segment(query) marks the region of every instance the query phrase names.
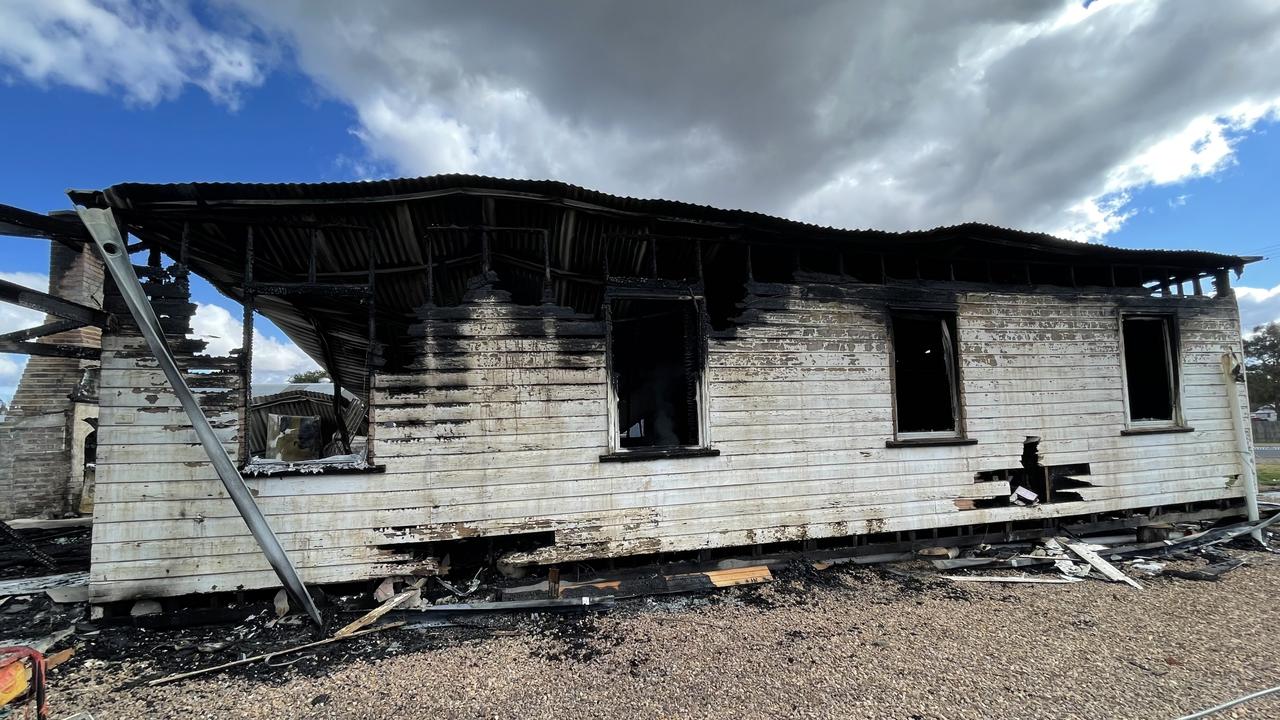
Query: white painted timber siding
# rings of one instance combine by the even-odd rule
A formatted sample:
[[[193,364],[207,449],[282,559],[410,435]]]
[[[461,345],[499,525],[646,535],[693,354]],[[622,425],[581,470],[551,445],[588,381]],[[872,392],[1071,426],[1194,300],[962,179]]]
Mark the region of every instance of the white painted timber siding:
[[[103,339],[90,596],[96,602],[142,597],[165,596],[279,585],[275,575],[232,504],[169,385],[140,336],[108,333]],[[371,529],[328,532],[342,523],[297,523],[299,511],[306,513],[337,496],[319,496],[309,478],[294,478],[292,495],[269,500],[271,492],[287,487],[285,479],[247,479],[283,545],[307,582],[336,582],[406,571],[412,557],[374,547],[383,537]],[[175,347],[175,355],[200,403],[233,458],[238,457],[242,416],[240,384],[236,359],[196,357]],[[367,479],[356,484],[367,489]]]
[[[1224,385],[1219,362],[1224,349],[1241,350],[1234,301],[1203,298],[1151,298],[1095,293],[992,293],[938,284],[910,287],[754,284],[733,329],[711,332],[707,362],[710,442],[720,456],[600,463],[608,445],[604,324],[562,308],[515,306],[491,299],[427,311],[419,329],[417,361],[403,373],[377,375],[371,405],[374,459],[384,473],[250,479],[259,503],[308,583],[408,574],[419,560],[396,546],[459,538],[553,531],[555,544],[509,557],[515,563],[548,562],[1075,515],[1241,497],[1239,459],[1227,402],[1245,403],[1241,388]],[[106,387],[132,387],[119,370],[103,369],[104,394],[92,591],[95,600],[278,585],[187,428],[143,431],[111,420],[134,395],[109,396]],[[893,435],[887,307],[938,302],[955,308],[966,434],[979,442],[963,446],[886,448]],[[1119,338],[1119,307],[1177,312],[1184,420],[1195,432],[1126,436]],[[973,510],[963,501],[1009,495],[1007,482],[975,482],[978,472],[1018,467],[1027,436],[1038,436],[1044,465],[1090,464],[1092,486],[1078,489],[1083,501]],[[182,426],[180,412],[164,422]]]

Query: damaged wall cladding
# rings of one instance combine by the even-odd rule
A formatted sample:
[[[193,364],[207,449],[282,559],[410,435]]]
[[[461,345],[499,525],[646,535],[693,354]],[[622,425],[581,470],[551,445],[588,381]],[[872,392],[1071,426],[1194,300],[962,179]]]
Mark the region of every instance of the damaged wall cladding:
[[[565,257],[576,220],[583,263],[557,274],[595,275],[579,294],[552,285],[552,268],[537,268],[529,291],[497,260],[464,272],[452,299],[444,289],[449,261],[441,243],[412,277],[427,287],[405,321],[378,323],[386,364],[368,377],[369,433],[373,472],[246,478],[304,581],[316,583],[431,572],[451,540],[525,535],[540,541],[505,555],[514,566],[1092,514],[1198,503],[1239,504],[1243,456],[1228,403],[1246,404],[1243,384],[1225,380],[1222,353],[1241,351],[1239,318],[1229,290],[1214,298],[1198,293],[1153,295],[1142,277],[1128,285],[979,282],[916,276],[900,281],[882,263],[872,280],[835,265],[820,273],[734,252],[687,273],[683,281],[662,281],[659,260],[645,259],[621,269],[604,236],[585,237],[588,210],[550,207],[518,220],[551,233],[550,257]],[[98,600],[276,586],[276,579],[224,492],[142,343],[126,329],[104,339],[91,596]],[[658,441],[659,430],[622,426],[622,416],[662,424],[662,410],[618,407],[618,372],[633,372],[610,355],[611,333],[645,312],[616,302],[652,298],[693,303],[701,322],[671,335],[697,350],[670,361],[673,399],[697,396],[692,406],[673,401],[672,441]],[[895,403],[911,400],[895,391],[895,373],[927,372],[934,364],[894,356],[894,318],[905,312],[938,316],[938,338],[910,342],[918,353],[946,352],[952,396],[947,408],[901,429]],[[1125,317],[1167,318],[1170,419],[1130,418],[1124,351]],[[192,343],[178,345],[235,457],[243,418],[235,359],[199,359]],[[517,224],[517,214],[472,200],[436,224]],[[1059,488],[1033,505],[1009,500],[1017,486],[1046,488],[1041,471]],[[151,225],[137,215],[128,217],[136,235],[155,242],[178,226]],[[185,333],[184,298],[165,315]],[[684,317],[663,307],[651,317]],[[201,272],[193,237],[192,268]]]

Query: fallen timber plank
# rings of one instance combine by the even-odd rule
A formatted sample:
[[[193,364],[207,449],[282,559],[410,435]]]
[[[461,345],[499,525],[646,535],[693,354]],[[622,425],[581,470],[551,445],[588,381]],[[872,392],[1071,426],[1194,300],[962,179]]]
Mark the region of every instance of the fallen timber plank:
[[[6,521],[8,525],[15,530],[36,529],[51,529],[81,527],[90,527],[92,523],[92,516],[60,519],[25,518]]]
[[[1087,562],[1110,580],[1118,582],[1123,582],[1139,590],[1143,589],[1141,585],[1109,562],[1105,560],[1083,543],[1063,542],[1066,548]]]
[[[374,622],[412,597],[420,592],[420,588],[411,588],[391,597],[378,607],[370,611],[356,620],[343,627],[335,633],[334,637],[345,637],[353,634],[362,628]]]
[[[11,580],[0,582],[0,597],[19,595],[35,594],[53,588],[81,585],[87,586],[89,581],[89,573],[85,571]]]
[[[958,582],[1021,583],[1050,584],[1071,584],[1083,581],[1079,578],[1070,577],[1046,578],[1023,576],[970,576],[948,575],[940,575],[936,577]]]
[[[406,611],[411,614],[420,612],[430,614],[471,613],[496,612],[527,610],[571,610],[593,606],[609,607],[613,604],[614,597],[583,597],[577,598],[538,600],[527,600],[436,605],[428,606],[416,611]]]
[[[655,576],[603,578],[580,582],[561,582],[558,596],[570,598],[598,597],[605,594],[623,598],[644,595],[707,591],[740,585],[757,584],[772,581],[773,577],[768,565],[749,566]]]

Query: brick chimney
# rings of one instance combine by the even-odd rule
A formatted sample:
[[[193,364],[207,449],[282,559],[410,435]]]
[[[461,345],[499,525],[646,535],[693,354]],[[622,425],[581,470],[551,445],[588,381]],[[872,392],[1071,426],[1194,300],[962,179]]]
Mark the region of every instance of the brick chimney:
[[[83,478],[83,445],[93,427],[87,420],[97,418],[96,396],[87,396],[80,384],[87,370],[98,367],[97,361],[68,358],[31,356],[4,420],[0,425],[0,519],[41,515],[61,516],[78,508]],[[104,266],[89,243],[77,249],[51,242],[49,294],[96,308],[102,306]],[[100,347],[101,335],[99,328],[85,327],[42,338],[40,342]],[[58,320],[48,316],[46,323]]]

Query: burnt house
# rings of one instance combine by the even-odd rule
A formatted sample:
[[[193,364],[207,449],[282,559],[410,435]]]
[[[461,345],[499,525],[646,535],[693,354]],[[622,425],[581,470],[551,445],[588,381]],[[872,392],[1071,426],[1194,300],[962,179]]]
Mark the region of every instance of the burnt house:
[[[120,185],[71,197],[116,226],[131,260],[177,365],[303,582],[320,583],[438,572],[440,558],[477,545],[505,569],[784,543],[868,545],[1040,530],[1074,522],[1134,526],[1169,518],[1243,515],[1254,482],[1237,308],[1229,283],[1250,259],[1205,252],[1126,250],[974,223],[905,234],[824,228],[748,212],[612,196],[561,183],[454,176],[356,183]],[[116,286],[109,282],[104,307],[118,322],[102,334],[91,594],[93,601],[277,586],[279,582],[224,485]],[[277,472],[254,472],[247,422],[253,313],[269,318],[330,373],[334,386],[366,407],[360,452]],[[246,347],[230,358],[209,357],[189,338],[188,274],[201,276],[244,308]],[[346,452],[357,434],[339,422]],[[85,235],[66,218],[59,234]]]

